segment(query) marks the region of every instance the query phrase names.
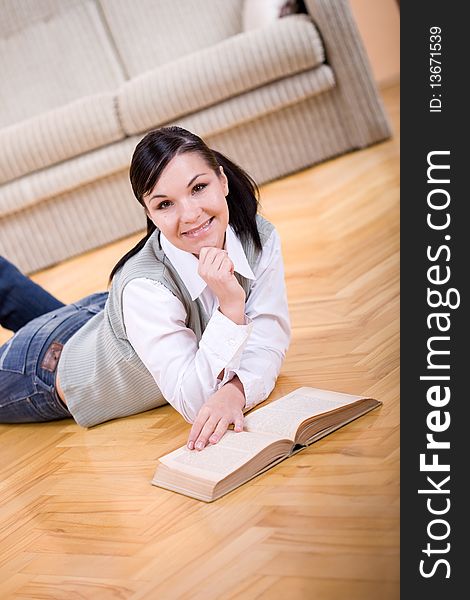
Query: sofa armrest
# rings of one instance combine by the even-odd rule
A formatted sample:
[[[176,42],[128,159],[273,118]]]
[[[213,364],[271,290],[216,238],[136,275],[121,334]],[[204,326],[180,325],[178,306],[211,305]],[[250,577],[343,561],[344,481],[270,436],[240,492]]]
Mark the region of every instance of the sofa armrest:
[[[342,118],[347,120],[350,125],[349,129],[353,144],[362,147],[391,136],[391,130],[372,73],[371,67],[350,7],[348,0],[304,0],[308,13],[317,26],[323,40],[326,56],[326,62],[332,67],[337,83],[338,110],[342,110]]]

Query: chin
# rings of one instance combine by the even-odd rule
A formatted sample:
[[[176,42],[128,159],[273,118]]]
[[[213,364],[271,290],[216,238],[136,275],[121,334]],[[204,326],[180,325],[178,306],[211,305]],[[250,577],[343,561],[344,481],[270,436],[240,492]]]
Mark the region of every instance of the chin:
[[[207,247],[216,247],[216,244],[209,241],[205,242],[201,242],[197,244],[194,244],[191,249],[187,250],[196,256],[199,256],[199,254],[202,248]]]
[[[219,239],[216,239],[212,237],[212,238],[198,240],[198,241],[188,245],[187,250],[193,254],[199,254],[201,248],[206,247],[214,247],[222,249],[224,245],[224,236],[222,239],[222,243],[220,243]]]

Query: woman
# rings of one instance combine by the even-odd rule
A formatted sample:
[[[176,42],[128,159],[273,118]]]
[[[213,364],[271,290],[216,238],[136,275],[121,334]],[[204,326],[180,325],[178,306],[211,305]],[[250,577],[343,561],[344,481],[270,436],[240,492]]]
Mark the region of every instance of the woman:
[[[243,413],[265,399],[273,388],[291,338],[280,241],[274,227],[258,214],[257,187],[248,174],[220,153],[210,149],[199,137],[179,127],[166,127],[149,132],[136,146],[129,170],[133,192],[147,214],[147,235],[119,261],[111,273],[109,293],[94,294],[72,304],[49,311],[49,303],[59,302],[37,287],[29,293],[39,303],[44,300],[45,313],[22,326],[0,350],[0,423],[54,420],[72,416],[81,426],[89,427],[108,420],[141,412],[169,402],[192,426],[188,439],[188,448],[201,450],[209,443],[217,443],[232,423],[236,432],[243,430]],[[35,285],[4,262],[7,273],[0,278],[0,288],[16,277],[16,287]],[[13,311],[17,324],[28,320],[17,305]]]

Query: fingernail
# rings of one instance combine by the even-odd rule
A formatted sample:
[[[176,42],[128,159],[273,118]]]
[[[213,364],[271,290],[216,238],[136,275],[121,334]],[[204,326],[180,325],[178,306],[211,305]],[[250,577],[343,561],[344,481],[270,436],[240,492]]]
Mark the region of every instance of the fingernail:
[[[204,447],[204,443],[202,442],[198,442],[196,443],[196,447],[198,450],[202,450]]]
[[[192,450],[194,447],[194,443],[193,441],[189,441],[187,445],[190,450]]]
[[[218,441],[218,437],[216,435],[212,435],[214,436],[211,436],[210,441],[212,443],[216,443]]]

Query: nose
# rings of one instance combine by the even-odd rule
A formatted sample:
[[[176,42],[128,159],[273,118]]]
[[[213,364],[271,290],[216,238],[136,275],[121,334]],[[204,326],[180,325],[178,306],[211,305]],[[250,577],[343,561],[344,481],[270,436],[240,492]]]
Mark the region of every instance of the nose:
[[[201,214],[202,210],[197,201],[193,198],[186,198],[180,205],[180,218],[183,223],[191,224],[197,222]]]

